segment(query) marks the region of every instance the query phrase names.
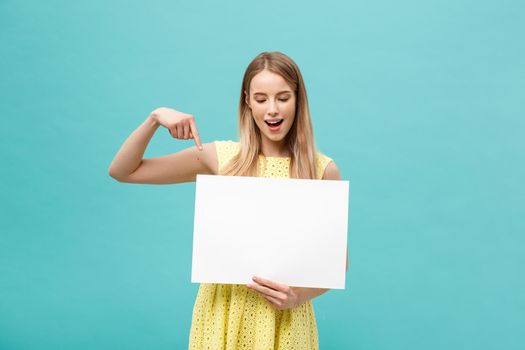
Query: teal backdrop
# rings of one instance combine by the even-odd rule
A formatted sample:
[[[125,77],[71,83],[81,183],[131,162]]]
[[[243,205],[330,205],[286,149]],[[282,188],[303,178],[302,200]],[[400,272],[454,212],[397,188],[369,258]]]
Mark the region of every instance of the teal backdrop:
[[[100,1],[4,1],[0,1],[1,200],[0,223],[0,346],[1,350],[40,349],[186,349],[197,285],[190,282],[195,184],[139,185],[119,183],[107,175],[110,162],[127,136],[157,107],[168,106],[194,115],[203,141],[237,139],[237,106],[242,75],[248,63],[261,51],[283,51],[299,64],[306,82],[318,149],[336,160],[343,178],[350,181],[349,246],[350,263],[346,290],[333,290],[314,300],[322,349],[524,349],[525,309],[525,188],[525,112],[525,39],[524,2],[516,0],[488,1],[461,0],[339,1]],[[173,140],[164,129],[158,129],[144,157],[162,156],[192,146],[192,141]]]

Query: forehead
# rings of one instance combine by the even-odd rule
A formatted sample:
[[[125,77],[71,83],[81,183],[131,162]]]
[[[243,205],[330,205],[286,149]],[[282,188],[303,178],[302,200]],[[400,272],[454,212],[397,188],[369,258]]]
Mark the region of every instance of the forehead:
[[[267,70],[263,70],[254,76],[251,81],[250,86],[250,92],[253,93],[276,94],[281,92],[288,91],[292,92],[291,88],[286,81],[281,75],[271,72]]]

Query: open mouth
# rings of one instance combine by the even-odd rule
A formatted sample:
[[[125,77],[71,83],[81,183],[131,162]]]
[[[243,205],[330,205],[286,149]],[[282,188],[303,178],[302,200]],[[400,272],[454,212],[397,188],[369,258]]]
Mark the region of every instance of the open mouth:
[[[279,119],[281,120],[271,122],[269,121],[265,121],[265,123],[271,127],[276,127],[282,124],[283,120],[284,119]]]

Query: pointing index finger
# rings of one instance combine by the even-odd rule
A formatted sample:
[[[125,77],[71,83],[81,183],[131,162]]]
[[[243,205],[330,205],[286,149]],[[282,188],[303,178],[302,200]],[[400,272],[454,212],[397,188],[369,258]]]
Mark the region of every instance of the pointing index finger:
[[[196,125],[193,119],[190,119],[189,122],[190,122],[190,126],[191,132],[193,136],[195,142],[200,151],[201,150],[204,149],[203,148],[200,141],[199,133],[198,133]]]

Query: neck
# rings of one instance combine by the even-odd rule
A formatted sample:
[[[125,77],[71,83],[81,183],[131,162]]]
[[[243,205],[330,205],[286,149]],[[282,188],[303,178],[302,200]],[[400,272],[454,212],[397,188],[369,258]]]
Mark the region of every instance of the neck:
[[[286,143],[284,139],[280,141],[272,141],[262,139],[261,149],[261,153],[266,157],[289,157],[290,153],[286,146]]]

